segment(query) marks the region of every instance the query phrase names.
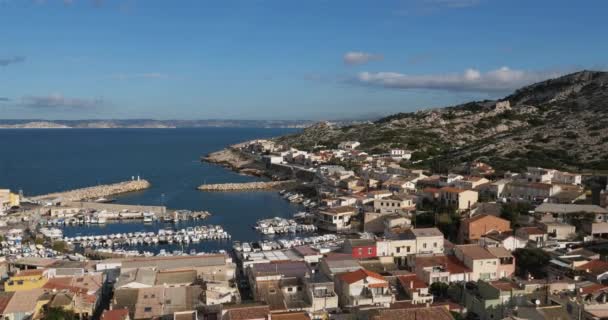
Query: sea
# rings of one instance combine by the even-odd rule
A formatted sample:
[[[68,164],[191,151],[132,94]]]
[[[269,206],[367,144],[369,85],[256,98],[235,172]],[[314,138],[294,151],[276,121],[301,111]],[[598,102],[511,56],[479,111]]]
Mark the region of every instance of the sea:
[[[0,130],[0,187],[23,192],[26,196],[43,194],[77,188],[128,180],[138,176],[151,182],[152,187],[144,191],[124,194],[115,197],[117,204],[165,205],[170,209],[206,210],[212,214],[209,219],[187,221],[176,224],[157,222],[150,224],[138,222],[122,222],[99,225],[67,226],[63,228],[64,236],[95,235],[144,231],[148,232],[166,228],[180,229],[198,225],[221,225],[231,234],[232,240],[247,241],[260,240],[261,236],[252,228],[258,219],[276,217],[290,217],[303,208],[285,200],[275,191],[221,192],[204,192],[196,190],[197,185],[205,183],[246,182],[261,180],[260,178],[242,175],[219,166],[199,161],[202,156],[232,144],[259,138],[268,138],[296,132],[298,129],[232,128],[180,128],[174,129],[13,129]],[[204,241],[186,246],[176,245],[162,245],[125,248],[152,252],[182,250],[188,253],[193,249],[199,252],[214,252],[231,247],[231,241]]]

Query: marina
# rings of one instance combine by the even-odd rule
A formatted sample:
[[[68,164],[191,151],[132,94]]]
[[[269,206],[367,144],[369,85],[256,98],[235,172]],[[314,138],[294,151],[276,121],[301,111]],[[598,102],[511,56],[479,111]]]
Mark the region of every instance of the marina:
[[[279,217],[273,217],[275,218],[259,220],[254,228],[256,230],[260,233],[264,235],[285,234],[306,233],[313,232],[317,230],[316,226],[312,224],[301,224],[297,222],[293,219],[287,219]]]
[[[282,249],[288,249],[304,245],[309,245],[312,247],[319,249],[330,249],[334,247],[337,247],[345,240],[334,234],[327,234],[323,235],[319,235],[304,237],[287,238],[274,240],[265,240],[254,242],[246,242],[234,241],[233,248],[237,253],[243,253],[267,251]]]
[[[138,211],[131,209],[124,209],[118,212],[105,210],[99,211],[81,210],[77,211],[73,210],[62,214],[58,217],[52,218],[53,214],[51,212],[51,218],[47,219],[41,219],[39,224],[50,226],[81,225],[91,225],[104,224],[119,221],[129,221],[133,220],[145,223],[151,223],[156,221],[160,221],[164,223],[177,223],[190,220],[198,220],[207,218],[212,215],[207,211],[200,211],[182,210],[168,211],[164,210],[161,214],[149,211]]]
[[[89,235],[70,237],[64,237],[63,240],[68,244],[73,244],[82,248],[115,248],[131,246],[174,244],[181,244],[185,245],[198,243],[202,241],[215,240],[226,240],[231,238],[230,234],[222,227],[218,225],[204,225],[200,226],[177,229],[170,228],[160,229],[156,232],[151,232],[139,231],[135,232]]]

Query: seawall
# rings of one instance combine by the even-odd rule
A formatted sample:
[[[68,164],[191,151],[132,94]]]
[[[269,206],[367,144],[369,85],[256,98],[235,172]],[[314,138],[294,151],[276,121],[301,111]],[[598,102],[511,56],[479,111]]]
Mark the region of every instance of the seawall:
[[[59,199],[62,201],[79,201],[91,199],[103,198],[118,194],[143,190],[149,188],[151,185],[147,180],[132,180],[132,181],[128,181],[111,184],[95,186],[48,194],[31,197],[30,199],[36,201],[47,199]]]
[[[287,180],[285,181],[274,181],[260,182],[238,183],[207,184],[201,185],[196,189],[203,191],[245,191],[264,190],[277,189],[288,188],[292,187],[296,185],[296,180]]]

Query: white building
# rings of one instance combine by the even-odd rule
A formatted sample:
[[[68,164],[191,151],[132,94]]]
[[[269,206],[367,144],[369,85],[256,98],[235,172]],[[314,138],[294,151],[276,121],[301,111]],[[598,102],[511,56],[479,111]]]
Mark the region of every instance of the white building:
[[[361,145],[360,142],[356,141],[343,141],[345,142],[341,142],[338,146],[339,149],[348,150],[353,150],[360,146]]]
[[[390,152],[390,156],[393,158],[410,160],[412,156],[412,153],[409,151],[401,149],[391,149]]]

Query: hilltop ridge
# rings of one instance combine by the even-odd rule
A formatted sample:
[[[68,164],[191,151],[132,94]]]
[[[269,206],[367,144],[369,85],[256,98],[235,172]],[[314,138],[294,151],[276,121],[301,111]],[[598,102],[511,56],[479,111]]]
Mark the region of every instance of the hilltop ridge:
[[[341,127],[323,123],[312,126],[297,134],[278,138],[277,141],[308,150],[318,144],[332,147],[341,141],[352,140],[360,141],[362,149],[371,152],[383,152],[391,148],[402,148],[414,151],[413,161],[423,167],[439,161],[455,163],[460,161],[483,160],[502,170],[519,170],[528,165],[537,165],[574,170],[587,169],[608,170],[608,72],[585,70],[526,86],[501,99],[495,100],[476,101],[449,107],[394,114],[373,122]]]

